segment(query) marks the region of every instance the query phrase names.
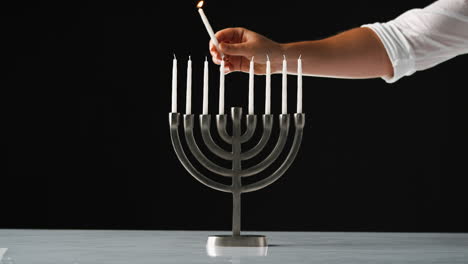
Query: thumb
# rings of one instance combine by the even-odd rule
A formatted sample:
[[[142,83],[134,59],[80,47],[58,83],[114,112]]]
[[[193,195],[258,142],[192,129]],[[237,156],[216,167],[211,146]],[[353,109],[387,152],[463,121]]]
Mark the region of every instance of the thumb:
[[[245,43],[241,43],[231,44],[222,42],[219,46],[222,52],[228,55],[237,55],[244,56],[248,55],[248,49],[246,44]]]

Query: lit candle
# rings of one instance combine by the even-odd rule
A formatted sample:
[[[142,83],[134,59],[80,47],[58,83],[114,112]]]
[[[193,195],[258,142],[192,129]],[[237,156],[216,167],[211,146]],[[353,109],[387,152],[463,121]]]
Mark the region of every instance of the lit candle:
[[[208,69],[208,62],[206,57],[205,60],[204,65],[204,69],[203,88],[203,113],[204,115],[208,114],[208,99],[209,101],[208,94]]]
[[[254,113],[254,58],[253,56],[250,62],[249,77],[249,93],[248,104],[249,102],[248,111],[249,115],[253,115]]]
[[[187,65],[187,75],[186,94],[186,113],[187,115],[191,114],[191,106],[192,88],[192,63],[190,55],[189,58]]]
[[[224,78],[225,72],[224,68],[225,64],[224,60],[221,61],[220,70],[220,82],[219,101],[219,113],[220,115],[224,114],[224,102],[225,86],[224,82],[225,76]]]
[[[265,101],[265,114],[270,114],[271,112],[271,66],[270,61],[268,56],[267,54],[266,71],[266,82]]]
[[[204,1],[199,1],[197,5],[198,9],[198,11],[208,33],[209,34],[212,41],[219,53],[220,53],[221,57],[224,57],[224,55],[221,51],[219,47],[219,43],[209,22],[202,8]]]
[[[283,55],[284,57],[283,61],[282,74],[282,114],[287,114],[287,63],[285,55]]]
[[[301,54],[298,59],[297,72],[297,113],[302,113],[302,94],[303,96],[302,89],[302,67]]]
[[[177,111],[177,60],[174,53],[173,65],[172,74],[172,113],[176,113]]]

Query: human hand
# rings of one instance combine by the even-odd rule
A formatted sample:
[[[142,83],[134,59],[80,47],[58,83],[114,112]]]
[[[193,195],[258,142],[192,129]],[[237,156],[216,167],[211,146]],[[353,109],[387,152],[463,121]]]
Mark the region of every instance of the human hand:
[[[225,67],[226,73],[237,71],[248,72],[250,60],[254,57],[254,66],[255,74],[265,74],[266,70],[266,65],[267,55],[269,56],[271,64],[271,73],[280,72],[283,55],[281,44],[275,42],[259,34],[244,28],[226,28],[214,34],[220,43],[219,47],[224,55]],[[219,65],[222,61],[222,57],[210,39],[209,48],[214,63]]]

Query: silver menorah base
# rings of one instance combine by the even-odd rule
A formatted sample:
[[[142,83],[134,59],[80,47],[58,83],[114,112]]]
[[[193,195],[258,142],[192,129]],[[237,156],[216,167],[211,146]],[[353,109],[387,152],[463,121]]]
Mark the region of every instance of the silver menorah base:
[[[208,236],[207,247],[264,247],[268,246],[266,237],[261,235],[239,235],[235,236],[227,235],[218,235],[214,236]]]
[[[224,141],[232,146],[232,151],[228,152],[215,143],[211,135],[211,115],[200,115],[200,127],[203,140],[208,149],[219,157],[232,162],[232,168],[228,169],[215,164],[205,156],[199,148],[195,140],[193,131],[194,127],[194,114],[183,115],[185,137],[190,151],[196,160],[207,169],[212,172],[232,179],[231,186],[219,183],[205,176],[195,168],[187,157],[182,147],[178,131],[180,113],[170,113],[169,116],[171,137],[174,149],[181,163],[192,176],[204,185],[219,191],[232,193],[233,197],[232,230],[232,236],[210,236],[206,246],[243,247],[266,247],[267,243],[265,236],[241,235],[241,194],[258,190],[268,186],[280,178],[292,164],[298,152],[302,139],[305,117],[301,112],[294,115],[295,130],[294,141],[287,157],[277,170],[267,177],[259,181],[242,186],[242,178],[256,175],[270,166],[279,156],[282,152],[286,143],[289,131],[290,116],[286,114],[279,115],[280,135],[273,150],[264,160],[249,168],[242,169],[242,161],[250,159],[256,156],[262,151],[269,141],[273,125],[273,115],[269,114],[263,115],[263,133],[261,139],[252,149],[242,152],[242,144],[250,140],[256,129],[257,120],[255,115],[246,115],[246,131],[242,134],[241,126],[242,108],[235,107],[231,109],[232,129],[232,136],[226,131],[227,115],[216,115],[216,121],[218,134]]]

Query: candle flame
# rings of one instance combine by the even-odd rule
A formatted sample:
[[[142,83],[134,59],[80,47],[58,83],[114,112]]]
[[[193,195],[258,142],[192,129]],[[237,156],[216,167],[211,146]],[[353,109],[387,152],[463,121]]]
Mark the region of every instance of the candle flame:
[[[202,8],[203,4],[204,6],[204,1],[202,0],[198,2],[197,7],[198,8]]]
[[[269,58],[269,57],[268,53],[267,55],[266,53],[267,61],[271,60]]]

